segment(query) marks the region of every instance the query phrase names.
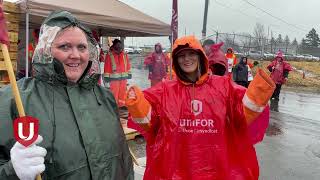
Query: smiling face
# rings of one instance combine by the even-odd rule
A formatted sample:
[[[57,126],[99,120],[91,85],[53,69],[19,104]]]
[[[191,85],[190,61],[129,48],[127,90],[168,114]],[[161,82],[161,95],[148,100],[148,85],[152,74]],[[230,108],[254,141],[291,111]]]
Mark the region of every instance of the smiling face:
[[[162,51],[162,49],[160,45],[156,45],[155,47],[155,51],[158,53],[161,53]]]
[[[80,78],[84,72],[88,65],[89,59],[89,55],[88,42],[85,34],[82,30],[77,27],[69,27],[58,34],[53,43],[51,50],[52,56],[58,60],[62,63],[68,80],[71,82],[77,82]]]
[[[197,74],[197,70],[200,58],[199,54],[195,51],[193,50],[189,50],[189,49],[187,50],[182,50],[177,56],[178,63],[183,72],[185,72],[188,76],[192,76],[192,79],[194,79],[194,75],[196,79]]]

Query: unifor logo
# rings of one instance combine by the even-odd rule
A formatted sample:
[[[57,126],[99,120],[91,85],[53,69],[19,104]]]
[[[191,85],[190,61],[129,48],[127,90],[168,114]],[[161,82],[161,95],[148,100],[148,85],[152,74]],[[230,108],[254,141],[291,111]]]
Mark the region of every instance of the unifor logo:
[[[195,116],[199,115],[202,111],[202,102],[198,100],[192,100],[191,103],[191,108],[192,112]]]
[[[26,147],[30,145],[36,140],[38,136],[39,124],[39,120],[33,117],[27,116],[23,117],[21,117],[14,120],[14,135],[17,142],[18,140],[18,142]]]

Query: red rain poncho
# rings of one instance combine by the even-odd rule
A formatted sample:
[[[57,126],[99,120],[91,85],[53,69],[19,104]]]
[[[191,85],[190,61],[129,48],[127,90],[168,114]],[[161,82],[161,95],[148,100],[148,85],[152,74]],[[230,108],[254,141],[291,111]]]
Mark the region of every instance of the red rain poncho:
[[[221,47],[222,47],[224,43],[222,42],[218,44],[215,44],[211,45],[211,52],[209,56],[208,57],[209,62],[209,66],[212,72],[212,74],[217,74],[214,71],[216,70],[217,71],[214,66],[214,65],[218,64],[224,67],[225,73],[223,74],[227,74],[228,72],[228,62],[226,58],[224,53],[222,52]],[[222,70],[224,69],[219,69]],[[220,68],[222,68],[221,66]]]
[[[288,62],[284,61],[283,55],[280,51],[277,56],[268,67],[272,69],[271,76],[271,77],[276,84],[281,84],[285,83],[284,71],[292,71],[292,67],[291,66]],[[282,60],[283,61],[279,61],[278,58],[281,58]]]
[[[155,51],[147,56],[144,61],[144,65],[147,66],[151,66],[151,72],[149,72],[149,77],[147,77],[151,80],[162,80],[167,75],[167,71],[166,70],[169,63],[170,62],[168,57],[163,52],[159,53],[159,54]],[[158,45],[161,49],[162,52],[162,49],[160,42],[155,45],[155,50]]]
[[[259,169],[256,154],[252,143],[262,140],[261,134],[264,134],[266,127],[252,126],[250,134],[256,137],[250,138],[247,124],[244,113],[242,100],[245,93],[246,89],[233,83],[227,76],[208,76],[208,60],[204,54],[200,44],[196,39],[191,36],[176,40],[173,55],[174,57],[178,45],[188,45],[199,52],[201,56],[202,77],[194,84],[183,82],[180,77],[182,73],[177,66],[175,57],[173,67],[177,75],[177,80],[163,82],[151,88],[144,91],[144,96],[151,105],[152,108],[150,126],[149,130],[144,132],[147,142],[147,165],[144,177],[145,180],[170,180],[174,179],[179,180],[213,180],[217,179],[222,180],[257,180],[259,176]],[[269,119],[260,119],[260,121],[265,121]]]

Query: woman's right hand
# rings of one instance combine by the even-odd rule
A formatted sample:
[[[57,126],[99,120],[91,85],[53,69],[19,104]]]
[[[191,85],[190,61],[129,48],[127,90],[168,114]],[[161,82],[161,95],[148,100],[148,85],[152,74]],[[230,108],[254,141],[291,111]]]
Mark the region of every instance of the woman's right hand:
[[[34,180],[38,174],[40,174],[45,170],[44,159],[47,153],[46,149],[37,145],[38,144],[42,142],[43,138],[39,135],[36,141],[31,145],[27,147],[24,146],[18,142],[16,142],[10,151],[11,162],[15,171],[17,176],[22,180]]]

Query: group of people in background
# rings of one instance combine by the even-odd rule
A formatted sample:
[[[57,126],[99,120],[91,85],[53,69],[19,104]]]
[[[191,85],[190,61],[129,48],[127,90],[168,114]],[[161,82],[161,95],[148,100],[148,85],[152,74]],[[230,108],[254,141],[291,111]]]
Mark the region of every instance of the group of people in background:
[[[247,56],[241,56],[239,62],[232,48],[228,48],[225,54],[222,50],[223,43],[216,43],[210,39],[206,39],[202,44],[204,50],[209,60],[209,67],[211,71],[210,73],[216,75],[228,75],[236,83],[247,88],[253,79],[253,74],[252,69],[254,66],[250,61]],[[127,88],[127,80],[132,78],[129,56],[124,51],[122,42],[118,39],[114,39],[108,53],[104,55],[100,58],[104,63],[103,78],[105,83],[109,83],[109,86],[115,97],[119,107],[125,107],[125,95]],[[151,87],[165,79],[169,79],[170,57],[170,53],[169,55],[163,52],[162,44],[158,43],[154,47],[154,52],[150,53],[144,60],[144,66],[149,70],[148,78],[150,81]],[[279,51],[276,57],[268,67],[267,67],[271,74],[272,78],[276,84],[276,89],[271,99],[279,100],[279,97],[282,85],[287,82],[289,72],[292,70],[290,64],[285,61],[282,52]],[[35,29],[32,34],[34,40],[29,45],[29,62],[32,59],[35,47],[37,44],[39,36],[39,29]],[[25,76],[24,70],[18,73],[19,79]],[[29,75],[32,71],[31,64],[30,62],[29,71]],[[102,49],[100,54],[103,54]]]
[[[219,75],[229,75],[233,80],[237,84],[247,88],[253,79],[253,74],[252,69],[255,66],[249,61],[248,56],[244,56],[240,57],[239,63],[235,54],[232,48],[228,48],[225,55],[221,49],[224,43],[215,44],[214,40],[208,39],[203,42],[203,47],[207,56],[209,60],[209,65],[212,74]],[[272,96],[272,100],[279,101],[279,97],[282,85],[287,82],[289,73],[292,69],[291,65],[284,59],[283,53],[280,50],[273,61],[267,67],[271,74],[270,76],[275,83],[276,84],[276,88]]]
[[[225,54],[222,49],[223,43],[215,43],[212,39],[207,39],[201,44],[209,61],[210,74],[222,76],[227,75],[237,84],[247,88],[253,79],[253,74],[252,70],[254,67],[253,63],[249,60],[248,56],[241,56],[239,62],[232,48],[227,49]],[[118,103],[119,107],[123,107],[125,100],[125,93],[127,89],[127,79],[131,79],[129,56],[123,51],[123,46],[120,40],[115,39],[109,53],[107,54],[105,59],[104,78],[105,82],[110,83],[110,88],[114,95]],[[152,87],[165,79],[169,79],[170,60],[170,56],[163,52],[163,49],[160,43],[154,45],[154,51],[145,57],[144,62],[144,66],[149,70],[148,78]],[[276,84],[276,88],[272,97],[272,99],[279,100],[279,95],[281,90],[282,84],[286,83],[289,73],[292,69],[290,65],[284,59],[282,52],[280,50],[276,57],[268,67],[267,67],[271,74],[271,77]],[[175,71],[171,72],[175,75]]]

